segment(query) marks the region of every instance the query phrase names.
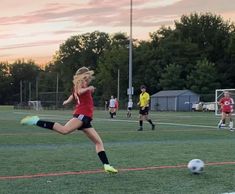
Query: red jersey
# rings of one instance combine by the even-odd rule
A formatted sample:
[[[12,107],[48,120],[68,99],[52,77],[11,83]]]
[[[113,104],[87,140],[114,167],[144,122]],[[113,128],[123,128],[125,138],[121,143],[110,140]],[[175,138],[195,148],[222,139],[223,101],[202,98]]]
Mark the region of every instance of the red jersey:
[[[115,108],[118,109],[119,107],[119,103],[117,99],[115,102]]]
[[[232,98],[228,97],[224,97],[220,99],[219,104],[220,102],[222,112],[230,112],[228,113],[233,112],[233,108],[234,100]]]
[[[79,95],[79,98],[80,104],[77,104],[76,106],[73,114],[81,114],[87,116],[91,118],[93,117],[93,113],[94,107],[92,95],[90,90],[87,91],[83,93],[84,94]]]

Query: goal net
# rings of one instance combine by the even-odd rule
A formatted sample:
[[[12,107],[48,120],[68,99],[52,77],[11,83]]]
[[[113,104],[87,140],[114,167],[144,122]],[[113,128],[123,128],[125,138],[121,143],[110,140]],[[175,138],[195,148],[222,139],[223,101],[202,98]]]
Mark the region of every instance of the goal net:
[[[217,89],[215,92],[215,114],[216,116],[220,116],[221,115],[221,111],[220,108],[221,108],[218,103],[220,100],[220,99],[224,97],[224,91],[228,91],[230,95],[230,96],[235,102],[235,89]],[[233,110],[235,109],[235,105],[234,104],[230,106],[233,106]],[[233,111],[232,115],[235,115],[235,112]]]
[[[41,101],[28,101],[28,105],[30,109],[36,110],[39,111],[37,110],[42,110],[42,108]]]

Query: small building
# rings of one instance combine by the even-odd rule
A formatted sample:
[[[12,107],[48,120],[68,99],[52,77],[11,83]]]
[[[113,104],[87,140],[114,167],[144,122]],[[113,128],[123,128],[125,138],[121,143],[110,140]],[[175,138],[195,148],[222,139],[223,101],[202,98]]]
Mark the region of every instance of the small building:
[[[151,110],[164,111],[191,111],[192,109],[192,104],[197,103],[199,102],[200,96],[197,94],[189,90],[167,90],[165,91],[161,91],[151,96]]]

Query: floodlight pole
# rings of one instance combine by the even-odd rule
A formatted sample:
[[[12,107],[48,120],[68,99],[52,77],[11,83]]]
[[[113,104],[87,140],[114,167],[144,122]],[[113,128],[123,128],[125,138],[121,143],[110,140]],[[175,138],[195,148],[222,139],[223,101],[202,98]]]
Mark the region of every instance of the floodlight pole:
[[[58,99],[59,85],[59,75],[57,72],[56,77],[56,108],[58,108]]]
[[[23,101],[23,83],[21,79],[20,81],[20,105],[22,105]]]
[[[120,95],[120,69],[118,69],[118,74],[117,81],[118,79],[117,86],[117,98],[119,101]]]
[[[129,101],[132,100],[132,93],[133,95],[132,90],[132,41],[133,43],[132,36],[132,0],[130,0],[130,30],[129,45],[129,90],[128,88]]]

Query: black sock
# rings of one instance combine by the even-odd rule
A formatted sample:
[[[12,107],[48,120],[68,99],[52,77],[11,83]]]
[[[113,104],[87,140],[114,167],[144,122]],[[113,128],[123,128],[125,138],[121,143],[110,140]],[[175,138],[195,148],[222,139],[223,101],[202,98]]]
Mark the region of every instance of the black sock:
[[[152,126],[153,124],[151,120],[150,118],[148,121]]]
[[[45,128],[52,130],[53,130],[53,127],[55,123],[53,122],[40,120],[35,124],[40,127]]]
[[[140,127],[144,126],[143,125],[143,121],[141,119],[139,122]]]
[[[98,155],[100,159],[103,164],[109,164],[109,162],[107,157],[105,151],[100,151],[98,154]]]
[[[223,118],[222,123],[225,124],[225,119],[224,120]]]

